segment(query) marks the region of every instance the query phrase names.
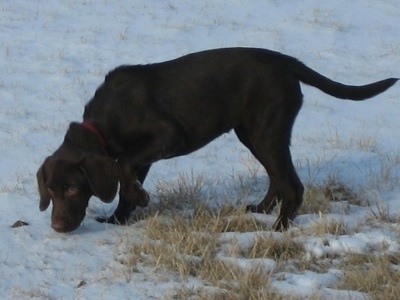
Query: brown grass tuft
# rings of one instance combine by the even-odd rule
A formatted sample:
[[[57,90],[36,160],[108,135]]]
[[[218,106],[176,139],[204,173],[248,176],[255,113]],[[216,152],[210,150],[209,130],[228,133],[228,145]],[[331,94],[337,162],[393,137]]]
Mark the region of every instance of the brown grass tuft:
[[[394,254],[377,256],[372,254],[354,254],[350,255],[342,262],[342,266],[344,275],[339,286],[340,289],[356,290],[370,295],[374,299],[400,299],[400,274],[398,265],[400,253],[398,252]]]
[[[328,234],[334,235],[335,236],[346,235],[350,234],[354,231],[345,223],[343,219],[335,220],[337,219],[330,219],[323,217],[319,220],[315,221],[313,221],[309,230],[310,234],[317,236],[324,236]]]

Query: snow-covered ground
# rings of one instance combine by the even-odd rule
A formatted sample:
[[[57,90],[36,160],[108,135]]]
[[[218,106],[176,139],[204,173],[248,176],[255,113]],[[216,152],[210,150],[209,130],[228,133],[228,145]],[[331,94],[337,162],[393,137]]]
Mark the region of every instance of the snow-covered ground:
[[[51,154],[60,144],[70,121],[81,121],[84,106],[109,70],[120,64],[141,64],[162,61],[200,50],[232,46],[246,46],[267,48],[295,56],[314,69],[331,78],[348,84],[362,84],[386,78],[400,76],[400,3],[396,0],[372,1],[355,0],[319,1],[212,0],[200,1],[170,0],[166,1],[122,0],[69,0],[61,1],[39,0],[34,1],[2,0],[0,6],[0,299],[164,299],[178,283],[173,275],[169,280],[157,280],[157,276],[139,272],[130,274],[130,280],[123,276],[122,267],[116,258],[122,237],[135,234],[135,225],[120,227],[97,223],[90,214],[78,230],[69,234],[58,234],[50,228],[50,209],[44,213],[39,212],[35,173],[45,157]],[[382,206],[394,216],[400,215],[399,163],[400,135],[400,83],[385,93],[365,102],[357,103],[334,99],[315,89],[304,86],[305,102],[293,130],[292,152],[301,180],[308,184],[319,184],[334,174],[355,190],[362,190],[373,202],[370,207],[351,206],[345,215],[336,213],[347,222],[356,222],[375,209]],[[247,177],[249,171],[244,162],[249,152],[231,134],[227,134],[192,155],[155,164],[144,187],[152,192],[158,181],[173,181],[182,173],[204,174],[227,181],[237,176]],[[304,235],[302,239],[310,255],[321,257],[325,254],[367,253],[385,241],[385,251],[400,252],[400,245],[397,224],[363,227],[361,232],[331,238],[329,248],[320,238]],[[363,294],[353,291],[336,291],[331,288],[338,277],[334,270],[322,275],[310,271],[286,273],[285,279],[270,282],[277,291],[306,296],[318,291],[321,298],[336,297],[360,298]],[[304,228],[321,216],[299,215],[292,229]],[[16,220],[24,220],[29,226],[10,228]],[[93,198],[90,211],[101,209],[102,205]],[[261,180],[267,177],[261,172]]]

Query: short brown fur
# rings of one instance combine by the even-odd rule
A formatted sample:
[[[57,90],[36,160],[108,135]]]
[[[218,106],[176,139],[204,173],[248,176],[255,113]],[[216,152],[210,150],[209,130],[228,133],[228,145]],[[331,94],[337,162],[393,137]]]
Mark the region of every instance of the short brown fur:
[[[398,79],[391,78],[363,86],[348,86],[333,81],[312,70],[294,58],[269,50],[249,48],[230,48],[205,51],[188,55],[174,60],[156,64],[119,67],[109,73],[85,109],[83,119],[98,130],[106,144],[106,150],[97,135],[77,123],[72,123],[60,148],[43,163],[37,174],[40,196],[40,209],[44,211],[53,201],[52,225],[55,230],[63,232],[73,231],[82,222],[90,196],[95,195],[106,202],[113,200],[120,182],[119,204],[113,216],[103,221],[117,223],[125,223],[136,206],[147,206],[148,196],[141,186],[152,163],[160,160],[187,154],[202,147],[220,135],[233,129],[240,140],[263,165],[270,176],[269,190],[259,205],[247,207],[252,212],[270,212],[278,200],[282,202],[280,213],[275,225],[278,230],[287,228],[302,203],[304,189],[294,169],[289,148],[293,123],[302,104],[301,82],[314,86],[335,97],[346,99],[361,100],[375,96],[392,86]]]

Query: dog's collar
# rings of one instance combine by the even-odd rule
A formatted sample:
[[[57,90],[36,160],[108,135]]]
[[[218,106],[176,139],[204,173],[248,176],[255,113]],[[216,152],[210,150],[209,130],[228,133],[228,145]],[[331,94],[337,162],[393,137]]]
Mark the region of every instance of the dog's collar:
[[[82,127],[91,132],[96,136],[103,146],[105,151],[107,146],[105,140],[101,134],[95,126],[91,122],[87,121],[83,121],[81,124]]]

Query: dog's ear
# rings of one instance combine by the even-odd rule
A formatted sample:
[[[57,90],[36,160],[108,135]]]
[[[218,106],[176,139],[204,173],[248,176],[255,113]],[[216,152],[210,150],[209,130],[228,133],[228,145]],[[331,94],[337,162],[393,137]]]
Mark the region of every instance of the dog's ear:
[[[39,207],[40,211],[43,211],[47,209],[50,203],[51,197],[45,185],[46,180],[45,167],[48,162],[50,157],[48,157],[43,163],[41,167],[39,169],[36,176],[37,176],[38,192],[39,190],[40,198]]]
[[[108,203],[112,201],[117,193],[118,187],[118,170],[117,163],[112,158],[105,156],[91,153],[84,156],[80,163],[80,167],[87,179],[92,189],[94,195],[99,198],[104,202]]]

